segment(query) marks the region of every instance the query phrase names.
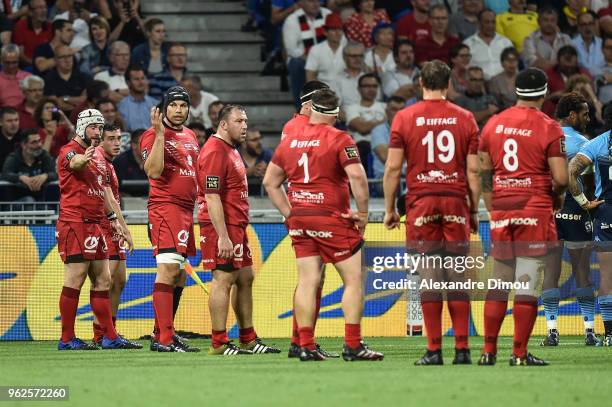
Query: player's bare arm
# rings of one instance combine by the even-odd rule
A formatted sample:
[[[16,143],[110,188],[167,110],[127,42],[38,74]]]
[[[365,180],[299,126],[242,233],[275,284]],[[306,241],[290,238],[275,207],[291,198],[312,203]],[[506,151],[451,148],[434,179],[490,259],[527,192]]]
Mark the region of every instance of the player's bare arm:
[[[132,253],[134,248],[133,239],[124,218],[120,207],[114,196],[110,187],[105,187],[105,200],[107,200],[106,207],[112,209],[106,213],[113,213],[117,216],[117,220],[122,230],[121,233],[122,238],[128,246],[129,253]]]
[[[475,154],[469,154],[467,157],[467,177],[469,193],[470,217],[470,225],[473,233],[478,232],[478,214],[480,195],[479,161],[479,157]]]
[[[385,171],[383,181],[383,185],[385,205],[385,214],[383,223],[387,229],[399,228],[400,222],[400,216],[396,209],[395,202],[396,195],[400,182],[401,170],[404,158],[404,153],[403,149],[395,148],[389,148],[385,165]]]
[[[286,218],[290,215],[291,207],[286,192],[283,185],[286,179],[286,175],[282,168],[272,162],[269,162],[263,181],[263,185],[267,193],[269,198],[282,215]]]
[[[565,194],[568,184],[568,176],[567,161],[566,157],[548,157],[548,163],[551,173],[553,181],[553,193],[555,198],[553,207],[555,211],[561,209],[563,205]]]
[[[570,162],[568,168],[569,175],[568,182],[568,189],[570,193],[576,201],[583,209],[590,210],[595,208],[604,202],[603,200],[599,200],[589,201],[585,195],[580,181],[581,175],[592,163],[589,158],[582,154],[577,154]]]
[[[119,223],[118,216],[114,209],[112,205],[112,201],[114,201],[114,197],[112,191],[110,187],[104,187],[104,210],[106,214],[107,218],[110,222],[111,227],[114,233],[119,234],[123,238],[125,238],[125,232],[121,224]]]
[[[369,193],[367,177],[365,170],[362,164],[349,164],[344,169],[349,179],[350,187],[356,202],[358,212],[357,212],[356,226],[363,235],[368,221],[368,211]]]
[[[207,193],[205,197],[208,210],[211,221],[216,232],[219,237],[218,242],[219,257],[224,258],[231,258],[233,254],[233,244],[230,239],[225,222],[225,217],[221,198],[219,194]]]
[[[164,168],[164,131],[163,118],[162,114],[158,108],[154,108],[151,112],[151,123],[155,131],[155,139],[153,144],[144,164],[144,170],[148,177],[152,179],[158,179],[161,175]]]
[[[479,160],[480,166],[479,170],[480,180],[480,187],[485,204],[486,208],[490,213],[492,210],[492,202],[493,180],[493,176],[494,172],[492,162],[489,154],[484,152],[479,152]]]
[[[86,168],[89,163],[92,159],[96,148],[92,145],[87,148],[83,154],[78,154],[71,158],[69,164],[71,170],[76,171],[81,171]]]

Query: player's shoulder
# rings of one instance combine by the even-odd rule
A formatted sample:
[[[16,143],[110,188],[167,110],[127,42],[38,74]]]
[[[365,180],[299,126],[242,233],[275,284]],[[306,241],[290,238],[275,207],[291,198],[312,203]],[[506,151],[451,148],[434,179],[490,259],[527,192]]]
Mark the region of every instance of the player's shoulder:
[[[140,143],[141,145],[155,137],[155,130],[151,127],[142,132],[141,141]]]
[[[607,151],[610,141],[611,131],[609,130],[602,133],[589,141],[583,145],[583,149],[596,150],[601,150],[603,149]]]
[[[287,121],[283,127],[282,132],[281,139],[284,139],[285,137],[293,135],[297,131],[304,127],[309,121],[309,117],[298,113],[293,116],[289,121]]]
[[[407,120],[411,118],[420,112],[424,110],[423,108],[422,101],[419,101],[409,106],[405,107],[395,114],[394,121],[398,119],[399,117],[399,121],[403,121]]]
[[[71,140],[61,147],[58,153],[58,159],[64,158],[69,160],[77,154],[81,154],[84,150],[80,145],[73,140]]]
[[[196,136],[194,131],[189,128],[185,126],[183,126],[181,133],[182,133],[193,138],[194,139],[196,139]]]
[[[217,136],[213,135],[208,140],[201,149],[201,153],[205,155],[209,155],[220,152],[225,152],[228,148],[232,148],[226,142]]]

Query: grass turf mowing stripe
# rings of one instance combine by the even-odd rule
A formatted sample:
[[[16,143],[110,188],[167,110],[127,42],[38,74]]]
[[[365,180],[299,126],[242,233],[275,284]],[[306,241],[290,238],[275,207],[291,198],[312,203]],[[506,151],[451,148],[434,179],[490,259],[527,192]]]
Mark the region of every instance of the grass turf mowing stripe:
[[[438,367],[417,367],[412,364],[424,352],[425,338],[365,338],[372,348],[386,353],[383,362],[345,362],[341,359],[304,363],[287,358],[288,339],[266,340],[270,344],[282,345],[283,353],[232,357],[212,356],[205,353],[161,354],[148,351],[148,342],[143,350],[131,350],[75,352],[57,352],[55,342],[3,342],[0,346],[0,385],[70,385],[70,402],[62,402],[62,406],[148,406],[161,404],[180,405],[225,405],[342,406],[415,404],[434,405],[448,404],[472,406],[498,404],[523,407],[528,403],[552,402],[559,406],[608,403],[610,394],[606,391],[612,384],[608,370],[612,364],[612,348],[585,347],[581,337],[562,337],[560,348],[544,348],[539,346],[540,337],[532,338],[530,352],[551,362],[551,367],[508,367],[512,338],[500,338],[498,365],[491,367],[480,367],[475,364],[482,346],[482,338],[471,338],[473,366],[451,366],[454,354],[452,338],[444,338],[444,356],[446,365]],[[318,342],[326,349],[340,351],[342,344],[341,338],[322,339]],[[207,348],[210,341],[192,340],[192,345]]]

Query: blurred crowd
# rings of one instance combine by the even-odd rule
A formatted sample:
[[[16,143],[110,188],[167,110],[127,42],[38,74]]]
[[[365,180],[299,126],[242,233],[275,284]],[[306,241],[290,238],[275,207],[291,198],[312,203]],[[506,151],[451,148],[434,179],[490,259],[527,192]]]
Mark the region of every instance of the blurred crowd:
[[[426,60],[439,59],[448,63],[453,70],[448,99],[473,112],[481,127],[491,116],[515,103],[514,80],[521,69],[532,66],[545,70],[549,79],[549,93],[543,110],[553,117],[557,101],[564,92],[579,91],[589,100],[591,120],[587,136],[593,137],[602,131],[602,107],[612,100],[612,0],[379,0],[245,0],[251,19],[240,29],[259,32],[265,39],[263,57],[267,62],[263,74],[286,74],[296,109],[299,109],[299,90],[307,80],[322,80],[338,93],[343,105],[338,126],[347,129],[357,142],[369,178],[382,179],[393,116],[399,110],[420,100],[419,68]],[[124,181],[145,180],[139,148],[139,137],[150,124],[150,110],[168,88],[179,84],[188,90],[192,101],[189,122],[201,145],[216,131],[216,115],[223,105],[214,94],[205,91],[201,76],[189,71],[186,44],[168,42],[163,19],[141,17],[139,0],[3,0],[0,4],[0,157],[1,179],[13,183],[11,188],[0,188],[0,201],[53,199],[44,186],[56,179],[54,162],[61,146],[73,137],[77,113],[88,108],[98,108],[109,122],[118,124],[123,131],[122,154],[114,161],[123,194],[146,195],[146,187]],[[247,166],[252,195],[261,193],[261,180],[272,153],[263,147],[261,133],[253,128],[240,151]],[[279,126],[289,118],[278,118]]]

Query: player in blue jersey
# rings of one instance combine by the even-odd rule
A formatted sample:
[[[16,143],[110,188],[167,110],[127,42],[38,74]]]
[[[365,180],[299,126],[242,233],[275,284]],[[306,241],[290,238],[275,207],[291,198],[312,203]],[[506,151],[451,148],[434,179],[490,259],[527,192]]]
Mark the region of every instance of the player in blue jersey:
[[[605,331],[604,336],[599,345],[612,346],[612,142],[610,129],[594,139],[585,144],[571,161],[569,165],[569,191],[575,200],[582,208],[593,212],[594,245],[598,255],[600,271],[600,284],[598,292],[598,299]],[[589,200],[584,194],[581,181],[581,174],[592,164],[595,175],[595,195],[597,200]],[[604,116],[607,128],[612,128],[612,105],[608,105],[604,112]]]
[[[557,346],[559,342],[559,333],[557,327],[560,297],[559,283],[562,267],[562,260],[564,245],[568,250],[573,275],[576,281],[576,289],[575,294],[579,304],[584,323],[585,335],[585,345],[594,346],[598,341],[594,331],[595,303],[594,289],[590,277],[590,258],[592,250],[592,223],[590,213],[578,205],[569,192],[565,196],[563,208],[555,215],[558,237],[560,244],[549,255],[548,266],[544,275],[543,288],[541,297],[545,312],[548,334],[541,343],[542,346]],[[570,93],[563,96],[558,103],[556,111],[556,117],[562,128],[565,138],[566,154],[570,161],[589,140],[582,135],[589,123],[589,109],[586,99],[578,93]],[[584,185],[592,186],[592,175],[583,174],[582,178]]]

